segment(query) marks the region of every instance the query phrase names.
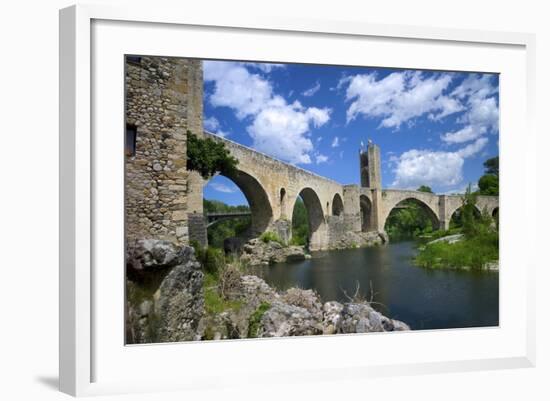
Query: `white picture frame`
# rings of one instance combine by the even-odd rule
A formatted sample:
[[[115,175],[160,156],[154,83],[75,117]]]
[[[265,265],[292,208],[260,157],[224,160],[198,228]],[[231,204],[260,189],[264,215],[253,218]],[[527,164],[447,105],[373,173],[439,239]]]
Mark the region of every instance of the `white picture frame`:
[[[501,163],[503,174],[501,188],[501,227],[522,227],[536,222],[536,207],[530,206],[523,187],[536,184],[528,172],[535,169],[535,134],[532,126],[534,109],[534,34],[493,32],[392,25],[377,25],[359,21],[305,20],[236,14],[222,17],[190,12],[183,14],[165,9],[78,5],[60,11],[60,390],[74,396],[149,391],[199,389],[229,385],[245,386],[247,380],[263,381],[265,374],[282,381],[352,378],[356,380],[377,376],[535,366],[534,280],[535,259],[523,259],[519,269],[513,269],[519,250],[529,250],[532,244],[510,232],[503,232],[501,251],[501,324],[500,328],[431,331],[380,335],[361,335],[195,343],[126,347],[120,337],[118,353],[110,353],[104,339],[110,317],[101,312],[105,300],[119,306],[121,294],[114,295],[119,282],[104,286],[105,274],[98,275],[93,269],[108,255],[98,252],[97,233],[105,227],[107,214],[99,197],[107,188],[119,188],[123,178],[115,173],[107,185],[97,157],[116,169],[118,159],[111,157],[104,141],[97,141],[92,132],[101,126],[102,110],[93,102],[103,95],[93,84],[113,77],[104,75],[99,59],[121,51],[137,54],[160,54],[175,56],[232,58],[230,45],[224,54],[205,38],[202,44],[215,50],[188,49],[186,54],[173,53],[168,39],[156,50],[143,40],[140,47],[130,42],[123,32],[132,32],[137,40],[145,29],[151,38],[173,37],[190,28],[198,36],[215,32],[247,38],[260,34],[267,41],[277,41],[278,36],[309,41],[338,39],[342,43],[349,41],[384,41],[384,47],[406,42],[408,46],[437,46],[443,56],[450,46],[454,52],[478,51],[480,60],[469,60],[472,69],[479,70],[488,49],[495,49],[490,72],[510,71],[502,87]],[[241,361],[229,371],[226,364],[209,372],[200,368],[207,363],[174,374],[162,374],[149,380],[121,373],[121,364],[134,365],[139,361],[166,361],[167,369],[181,355],[213,362],[221,356]],[[335,350],[341,348],[368,350],[369,357],[352,361],[337,358]],[[426,59],[423,64],[416,59],[413,63],[416,68],[452,69],[452,61],[440,61],[438,66]],[[253,57],[259,60],[278,61],[281,53],[276,46]],[[406,53],[396,52],[389,61],[379,61],[408,67],[412,64]],[[243,360],[268,356],[273,359],[270,367],[252,363],[248,368]],[[428,345],[434,350],[423,360],[411,350]],[[114,195],[116,214],[112,221],[119,221],[122,211],[122,200]],[[123,125],[119,112],[123,106],[120,101],[110,123]],[[296,355],[287,368],[276,355]],[[115,243],[123,244],[123,232],[114,231]],[[324,348],[324,362],[314,358],[320,346]],[[389,346],[396,355],[375,352]],[[326,58],[312,59],[312,52],[307,61],[324,63]],[[525,133],[519,137],[511,135],[512,128]],[[97,288],[101,287],[102,302],[97,301]],[[507,313],[514,313],[518,321],[512,322]],[[235,58],[248,54],[244,48]],[[118,279],[124,274],[121,263]],[[516,299],[508,299],[513,290]],[[454,347],[445,347],[451,340]]]

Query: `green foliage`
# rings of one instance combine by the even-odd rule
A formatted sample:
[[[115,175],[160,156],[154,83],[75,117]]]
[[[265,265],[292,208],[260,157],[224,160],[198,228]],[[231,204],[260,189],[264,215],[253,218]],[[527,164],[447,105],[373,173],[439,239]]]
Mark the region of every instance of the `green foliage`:
[[[477,194],[471,191],[471,186],[469,186],[464,196],[460,215],[460,220],[461,230],[464,235],[464,239],[458,242],[452,244],[442,241],[426,245],[418,254],[415,260],[417,265],[429,268],[440,268],[444,267],[457,268],[469,267],[475,269],[481,269],[485,263],[498,260],[499,256],[499,237],[498,230],[494,229],[492,218],[485,209],[479,218],[476,217],[475,206]],[[449,234],[458,231],[457,229],[453,229]]]
[[[478,184],[479,190],[479,194],[484,195],[499,196],[499,177],[495,175],[491,174],[486,174],[479,178]]]
[[[189,131],[187,131],[187,169],[196,171],[205,179],[212,177],[215,173],[220,173],[227,176],[233,175],[236,171],[236,167],[238,164],[238,160],[230,155],[230,152],[225,147],[223,143],[214,140],[210,138],[201,139]]]
[[[431,187],[424,185],[422,185],[416,190],[420,192],[433,193]]]
[[[385,230],[392,241],[398,240],[410,239],[429,234],[433,231],[433,223],[426,210],[414,200],[405,200],[398,205],[405,207],[403,208],[395,209],[391,211],[386,221]]]
[[[262,302],[251,316],[249,320],[248,337],[251,338],[257,337],[259,326],[260,328],[260,323],[263,316],[270,308],[271,304],[267,302]]]
[[[479,194],[483,195],[498,196],[499,194],[499,156],[489,159],[484,162],[485,174],[478,180]]]
[[[498,231],[488,231],[471,238],[467,238],[461,241],[451,244],[443,241],[427,245],[424,249],[419,252],[414,262],[420,266],[430,268],[458,268],[469,267],[475,269],[481,269],[485,263],[498,260],[499,256],[498,239]]]
[[[264,242],[264,243],[275,242],[280,243],[278,244],[284,245],[283,241],[282,240],[276,233],[271,231],[266,231],[268,232],[264,232],[260,237],[260,240]]]
[[[489,159],[484,162],[485,172],[486,174],[490,174],[494,175],[499,176],[499,158],[498,156]]]
[[[306,246],[308,241],[309,235],[309,224],[308,219],[307,210],[301,197],[298,197],[295,203],[293,211],[292,220],[292,238],[290,243],[293,245]]]
[[[222,269],[225,265],[225,257],[223,252],[221,249],[212,247],[211,246],[204,248],[196,242],[192,243],[192,245],[195,249],[195,256],[197,260],[202,265],[205,272],[209,274],[216,275],[220,269]]]
[[[209,245],[219,248],[223,248],[224,239],[232,237],[241,237],[245,236],[251,224],[251,219],[250,216],[247,217],[234,218],[221,221],[208,228],[207,232]],[[231,206],[220,201],[203,199],[203,205],[204,213],[221,212],[234,212],[251,211],[248,205]]]
[[[213,315],[217,315],[227,310],[239,310],[243,305],[242,301],[236,300],[227,300],[220,294],[218,286],[219,285],[217,276],[208,272],[205,276],[203,284],[204,296],[204,304],[207,314]]]

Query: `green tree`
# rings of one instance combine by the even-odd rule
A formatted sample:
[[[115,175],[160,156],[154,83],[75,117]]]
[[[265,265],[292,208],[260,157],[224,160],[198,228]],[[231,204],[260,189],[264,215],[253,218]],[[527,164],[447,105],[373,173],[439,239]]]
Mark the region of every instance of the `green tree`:
[[[218,222],[208,228],[207,232],[208,240],[208,244],[212,247],[219,248],[223,248],[223,243],[226,238],[235,237],[243,237],[247,232],[251,224],[251,216],[243,217],[229,219]],[[211,200],[203,199],[203,209],[205,214],[215,212],[233,212],[250,211],[249,206],[245,205],[231,206],[217,200]]]
[[[422,192],[433,193],[432,189],[431,188],[431,187],[425,185],[421,185],[417,190],[417,191]]]
[[[488,159],[484,162],[485,174],[478,179],[479,194],[484,195],[499,196],[499,156]]]
[[[307,210],[301,197],[298,197],[295,203],[292,216],[292,237],[291,244],[296,245],[305,246],[309,237],[309,222],[307,212]]]
[[[499,175],[499,157],[497,156],[487,160],[484,162],[485,172],[486,174],[490,174],[494,175],[498,177]]]
[[[386,221],[385,229],[391,240],[398,240],[415,238],[423,234],[427,234],[433,231],[433,223],[426,210],[416,201],[412,199],[408,199],[399,203],[400,208],[394,208],[390,213]]]
[[[238,164],[238,160],[231,156],[229,150],[226,149],[223,143],[214,140],[210,138],[201,139],[189,131],[187,131],[187,169],[197,171],[205,180],[218,173],[228,176],[233,175],[236,171],[236,167]]]
[[[499,180],[498,176],[491,174],[486,174],[479,178],[478,184],[479,190],[479,194],[484,195],[490,195],[495,196],[499,195]]]

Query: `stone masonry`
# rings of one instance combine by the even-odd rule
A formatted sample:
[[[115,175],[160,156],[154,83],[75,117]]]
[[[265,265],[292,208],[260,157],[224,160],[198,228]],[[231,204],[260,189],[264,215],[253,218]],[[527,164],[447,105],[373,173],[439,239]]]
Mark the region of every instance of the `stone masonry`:
[[[131,246],[137,240],[145,238],[165,239],[175,242],[189,243],[188,213],[192,210],[202,214],[202,183],[186,170],[186,133],[188,129],[202,136],[202,63],[197,60],[157,57],[132,57],[126,59],[126,131],[135,131],[135,154],[131,153],[132,144],[127,143],[133,140],[132,135],[126,134],[126,194],[125,199],[127,243]],[[195,205],[197,197],[200,197],[200,206]]]

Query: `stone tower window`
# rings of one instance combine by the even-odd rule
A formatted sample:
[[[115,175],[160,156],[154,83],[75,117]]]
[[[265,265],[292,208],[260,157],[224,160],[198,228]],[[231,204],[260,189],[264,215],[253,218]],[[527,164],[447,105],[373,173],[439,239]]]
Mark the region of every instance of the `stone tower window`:
[[[126,124],[125,152],[126,156],[131,157],[135,156],[136,150],[137,128],[135,125],[131,124]]]
[[[126,56],[126,61],[129,63],[136,64],[140,64],[141,62],[141,57],[137,56]]]

